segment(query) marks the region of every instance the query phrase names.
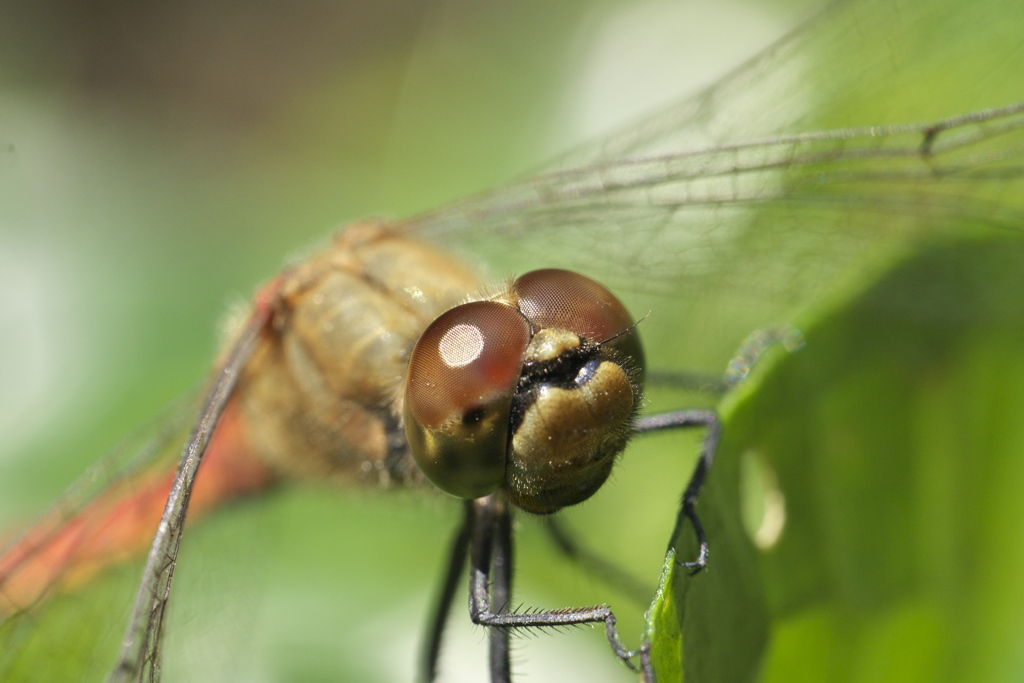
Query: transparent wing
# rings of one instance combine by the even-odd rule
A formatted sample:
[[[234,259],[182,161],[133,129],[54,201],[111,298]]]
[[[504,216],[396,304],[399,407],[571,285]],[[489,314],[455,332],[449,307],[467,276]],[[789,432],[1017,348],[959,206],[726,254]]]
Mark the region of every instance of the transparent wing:
[[[683,297],[711,289],[728,291],[760,301],[797,298],[867,255],[943,235],[943,231],[970,218],[992,229],[1018,230],[1024,216],[1020,190],[1024,158],[1024,104],[1015,104],[932,122],[793,135],[698,150],[613,160],[531,179],[410,222],[413,227],[444,237],[472,235],[483,242],[543,232],[544,258],[585,270],[600,262],[601,270],[625,284]],[[633,281],[641,267],[644,279]]]
[[[656,364],[716,368],[754,326],[790,318],[825,288],[884,263],[926,239],[984,231],[1019,231],[1023,197],[1020,164],[1023,139],[1020,108],[990,109],[1024,98],[1019,79],[1021,11],[1012,3],[898,3],[871,0],[837,7],[708,90],[561,160],[559,169],[411,220],[409,228],[490,260],[497,275],[542,265],[573,267],[606,280],[616,290],[634,294],[631,308],[642,313],[649,307],[666,339],[648,339]],[[180,531],[180,498],[151,556],[120,669],[131,681],[153,675],[166,594]],[[685,357],[679,350],[682,326],[698,327],[721,357]],[[665,322],[662,303],[671,298],[671,320]],[[207,409],[200,420],[216,416],[218,409]],[[979,114],[946,118],[969,110]]]
[[[62,563],[53,565],[50,572],[29,567],[47,561],[40,555],[53,545],[69,520],[77,516],[102,493],[117,489],[121,485],[137,479],[146,472],[162,470],[166,461],[177,454],[186,429],[195,414],[198,402],[191,393],[178,399],[117,445],[105,456],[91,466],[37,519],[26,527],[27,531],[9,540],[0,551],[0,602],[0,624],[7,624],[13,616],[27,609],[44,597],[63,579],[63,567],[74,563],[82,542],[69,541],[61,550]],[[81,540],[94,532],[86,526],[75,530]],[[30,585],[18,585],[26,578],[24,574],[32,574]]]
[[[270,316],[270,307],[257,305],[245,327],[231,346],[223,363],[217,370],[183,451],[162,518],[149,553],[124,640],[120,657],[108,680],[113,681],[158,681],[160,677],[160,643],[162,634],[164,611],[169,593],[189,501],[198,469],[214,431],[228,403],[238,379],[257,344],[259,336]]]
[[[923,241],[994,231],[1019,231],[1024,215],[1024,117],[1018,101],[1023,94],[1012,65],[1021,48],[1018,38],[998,39],[991,30],[955,32],[956,40],[935,27],[979,26],[979,8],[940,7],[933,2],[901,7],[882,1],[839,5],[714,86],[564,160],[561,168],[412,220],[410,227],[485,254],[502,270],[557,265],[595,274],[620,291],[652,293],[656,299],[634,297],[633,308],[657,312],[656,300],[671,297],[677,319],[694,321],[724,349],[733,348],[751,328],[791,319],[823,292],[892,261]],[[1021,25],[1020,10],[994,3],[983,11]]]
[[[0,553],[0,653],[0,678],[13,676],[30,664],[32,652],[37,649],[48,650],[49,634],[39,625],[49,623],[45,616],[40,620],[37,609],[56,593],[62,593],[94,578],[106,562],[102,559],[112,551],[133,555],[143,551],[144,533],[135,533],[141,527],[152,533],[148,506],[129,503],[148,482],[159,482],[172,467],[198,407],[197,393],[193,392],[180,398],[119,444],[78,478],[52,505],[19,535],[9,540]],[[136,544],[113,550],[110,544],[112,539],[134,539]],[[60,645],[52,645],[53,651],[67,649],[66,635]],[[110,520],[116,515],[117,529],[111,529]],[[79,618],[85,618],[84,612],[79,608]]]
[[[65,610],[75,623],[81,623],[88,613],[89,600],[75,600],[75,589],[88,582],[92,593],[114,566],[150,550],[116,675],[128,680],[159,679],[159,653],[165,600],[168,595],[187,506],[193,496],[193,516],[233,498],[264,489],[272,482],[264,468],[250,459],[247,450],[237,442],[237,418],[235,412],[218,436],[218,445],[209,449],[210,438],[225,412],[237,375],[244,367],[269,312],[257,306],[251,320],[223,360],[202,403],[196,391],[176,401],[93,466],[68,489],[52,507],[0,553],[0,675],[21,679],[31,673],[33,658],[40,650],[50,656],[91,652],[102,641],[71,635],[82,643],[63,640],[69,636],[49,632],[65,620],[58,617]],[[192,486],[202,456],[210,463],[198,488]],[[57,675],[53,666],[35,672],[47,679]],[[104,612],[116,611],[117,596],[110,596]],[[179,455],[178,472],[171,476]]]

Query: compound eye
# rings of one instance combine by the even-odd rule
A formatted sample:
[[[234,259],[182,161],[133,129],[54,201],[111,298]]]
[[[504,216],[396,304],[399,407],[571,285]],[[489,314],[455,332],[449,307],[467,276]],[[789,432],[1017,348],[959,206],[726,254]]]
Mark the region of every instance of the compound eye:
[[[514,283],[514,287],[519,296],[519,308],[537,328],[555,328],[564,329],[597,343],[621,333],[633,324],[633,320],[623,304],[606,288],[594,280],[572,271],[557,269],[544,269],[530,272],[518,278]]]
[[[600,283],[581,274],[561,269],[542,269],[525,274],[517,279],[513,286],[519,296],[519,308],[536,327],[564,329],[592,342],[599,343],[610,339],[609,346],[619,350],[636,367],[643,368],[644,357],[632,316],[618,298]]]
[[[406,383],[404,414],[406,434],[413,457],[428,479],[443,491],[459,497],[470,499],[488,495],[503,483],[508,446],[511,400],[516,387],[531,334],[529,322],[514,307],[491,301],[481,301],[458,306],[436,319],[421,336],[412,353]]]

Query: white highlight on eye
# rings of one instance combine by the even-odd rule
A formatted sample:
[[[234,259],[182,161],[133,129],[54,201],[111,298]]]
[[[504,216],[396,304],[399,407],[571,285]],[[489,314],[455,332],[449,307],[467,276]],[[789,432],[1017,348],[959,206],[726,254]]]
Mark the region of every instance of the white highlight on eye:
[[[482,334],[476,326],[464,324],[460,324],[453,327],[444,334],[439,343],[438,347],[442,360],[450,367],[464,367],[478,358],[482,353],[484,346],[484,339]]]

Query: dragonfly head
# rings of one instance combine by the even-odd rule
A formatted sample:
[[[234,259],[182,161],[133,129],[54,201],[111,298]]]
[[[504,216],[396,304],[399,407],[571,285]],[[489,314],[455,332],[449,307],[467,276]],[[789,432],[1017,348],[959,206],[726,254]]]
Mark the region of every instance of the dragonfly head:
[[[491,300],[473,302],[451,309],[432,323],[421,337],[411,356],[405,396],[405,427],[410,449],[423,473],[439,488],[461,498],[479,498],[503,487],[512,502],[528,512],[547,514],[587,499],[603,484],[629,439],[632,419],[641,401],[645,360],[638,334],[627,309],[605,287],[587,277],[569,271],[548,269],[527,273]]]

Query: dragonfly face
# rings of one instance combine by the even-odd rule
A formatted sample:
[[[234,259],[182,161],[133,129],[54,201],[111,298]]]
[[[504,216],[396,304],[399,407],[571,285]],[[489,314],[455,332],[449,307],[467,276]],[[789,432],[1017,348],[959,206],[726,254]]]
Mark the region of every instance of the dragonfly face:
[[[857,271],[864,257],[892,258],[930,236],[1011,228],[1020,193],[1011,172],[1019,142],[1011,117],[992,117],[975,126],[965,121],[949,130],[968,134],[965,147],[942,147],[952,137],[940,132],[933,155],[921,155],[924,130],[889,130],[887,123],[926,122],[1015,100],[1014,44],[996,28],[1014,26],[1012,7],[983,5],[969,9],[936,3],[927,8],[896,7],[893,3],[868,1],[830,16],[746,71],[701,96],[573,159],[570,173],[512,186],[492,197],[411,222],[413,232],[493,260],[495,273],[520,272],[545,265],[582,268],[624,297],[632,311],[653,316],[643,329],[653,369],[680,363],[710,370],[723,363],[742,335],[761,324],[785,320],[836,279]],[[291,217],[284,223],[322,225],[325,216],[365,215],[372,209],[332,210],[308,219]],[[834,128],[843,132],[770,141],[765,137]],[[204,247],[187,252],[212,273],[224,259],[203,263]],[[235,205],[227,214],[248,226],[253,216]],[[240,279],[250,282],[270,270],[266,262]],[[360,475],[376,481],[386,478],[384,468]],[[620,166],[611,162],[626,155],[644,159]],[[304,240],[291,235],[285,242],[289,248]],[[208,317],[220,300],[205,303]],[[198,323],[184,325],[194,338]],[[188,576],[183,559],[179,579]],[[197,376],[194,368],[176,375]],[[161,358],[175,358],[172,347]],[[752,144],[729,144],[755,138]]]
[[[694,506],[721,429],[711,411],[681,412],[653,421],[635,419],[642,391],[643,355],[633,320],[619,300],[597,282],[571,271],[549,269],[526,273],[489,297],[455,306],[424,326],[430,315],[449,300],[458,270],[442,253],[403,237],[394,227],[366,225],[346,229],[330,248],[272,281],[257,296],[249,319],[225,350],[182,458],[143,575],[120,659],[110,681],[131,681],[159,675],[163,614],[184,521],[185,505],[197,483],[198,459],[227,450],[225,432],[216,428],[221,416],[241,412],[240,440],[261,460],[291,467],[292,473],[321,468],[329,477],[379,473],[386,483],[415,483],[425,476],[440,489],[465,500],[465,517],[453,544],[446,577],[424,658],[423,679],[433,680],[454,581],[470,559],[472,621],[492,628],[491,679],[497,683],[510,681],[509,636],[513,629],[604,623],[615,654],[638,672],[631,660],[639,654],[645,675],[654,677],[648,650],[631,652],[623,644],[608,606],[522,611],[511,607],[512,548],[510,504],[545,515],[586,500],[604,483],[631,434],[674,426],[709,428],[698,469],[683,501],[701,548],[693,567],[700,570],[706,561],[706,543]],[[403,336],[391,321],[405,317],[410,333],[425,327],[410,352],[413,334]],[[395,373],[407,364],[404,393],[396,392]],[[406,440],[398,433],[403,415]]]
[[[270,318],[233,394],[245,425],[245,442],[266,463],[287,475],[386,485],[419,483],[424,476],[444,491],[469,500],[504,488],[515,504],[531,512],[550,513],[585,500],[603,483],[626,443],[642,394],[643,354],[632,318],[618,299],[596,281],[568,271],[550,270],[529,272],[485,299],[457,305],[481,287],[474,273],[441,252],[381,225],[365,224],[345,229],[327,250],[288,271],[271,288]],[[401,439],[402,414],[409,447]]]
[[[404,416],[408,442],[419,467],[438,488],[468,500],[485,496],[502,487],[514,504],[530,512],[548,514],[587,499],[604,483],[629,437],[632,418],[639,407],[642,393],[643,355],[634,323],[622,303],[598,283],[574,272],[548,269],[520,276],[494,298],[453,308],[430,325],[418,341],[412,355],[406,384]]]

